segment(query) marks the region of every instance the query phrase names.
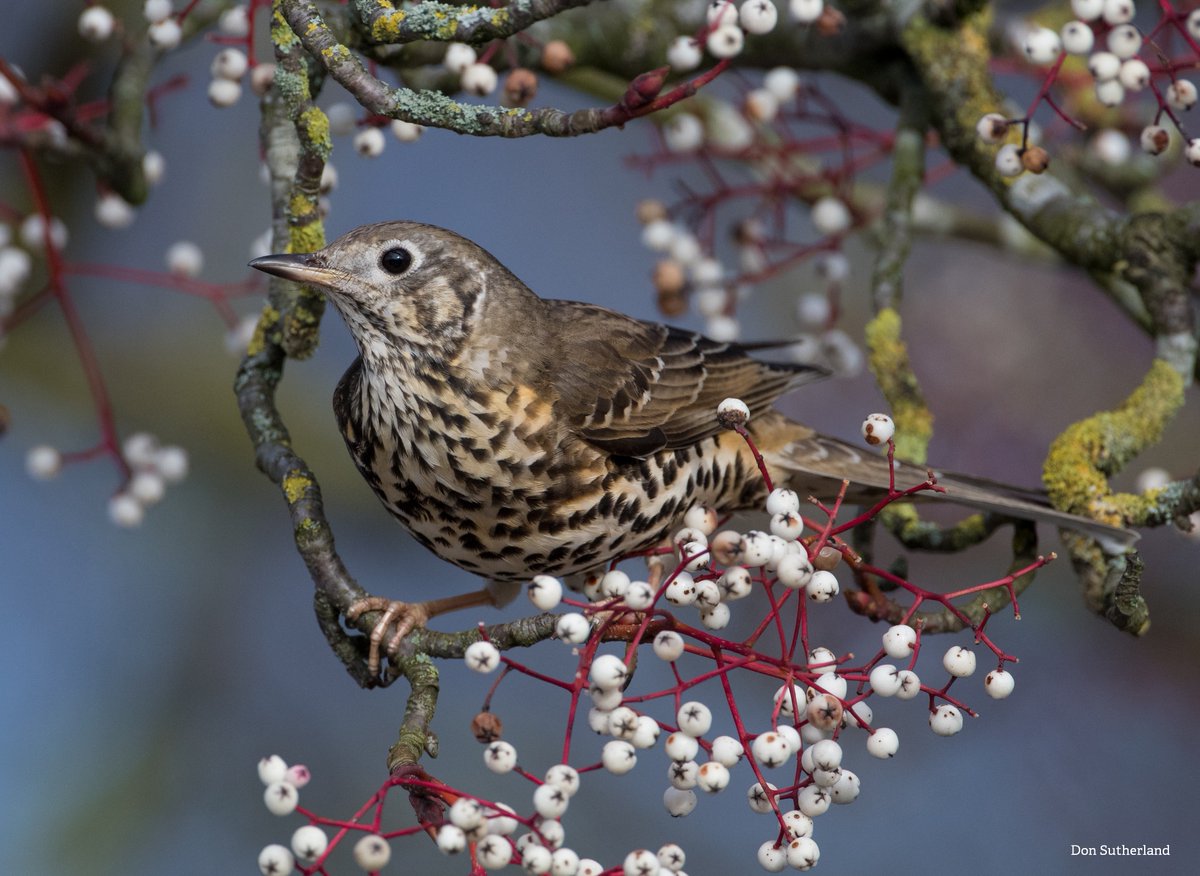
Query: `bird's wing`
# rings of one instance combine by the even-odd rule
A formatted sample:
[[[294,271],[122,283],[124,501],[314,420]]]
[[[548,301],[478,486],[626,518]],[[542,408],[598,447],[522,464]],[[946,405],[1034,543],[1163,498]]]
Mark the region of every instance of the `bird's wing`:
[[[824,371],[818,367],[768,363],[751,358],[742,347],[659,324],[636,320],[601,307],[571,302],[551,302],[560,341],[560,354],[552,379],[563,418],[578,435],[605,452],[618,456],[643,457],[660,450],[682,448],[720,431],[715,409],[724,398],[737,397],[746,403],[753,417],[764,413],[781,394]]]

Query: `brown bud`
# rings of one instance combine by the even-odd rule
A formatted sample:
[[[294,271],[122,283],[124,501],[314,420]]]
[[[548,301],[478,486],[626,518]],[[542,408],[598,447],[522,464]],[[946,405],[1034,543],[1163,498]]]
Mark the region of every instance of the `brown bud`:
[[[503,729],[501,719],[489,711],[482,711],[475,716],[471,723],[471,730],[476,739],[482,744],[489,744],[501,738]]]
[[[684,288],[686,280],[683,266],[677,261],[670,259],[666,259],[658,262],[655,266],[652,276],[653,284],[660,295],[667,294],[680,294]]]
[[[670,71],[670,67],[661,67],[635,77],[629,85],[621,101],[622,105],[628,109],[635,110],[642,108],[653,101],[661,91]]]
[[[4,405],[0,403],[0,436],[4,435],[8,429],[11,421],[11,417],[9,409]]]
[[[526,68],[518,67],[511,70],[507,75],[504,82],[502,100],[503,105],[513,107],[526,107],[536,94],[538,85],[537,74]]]
[[[657,305],[658,309],[664,316],[671,317],[677,317],[683,315],[687,310],[687,301],[684,295],[677,292],[671,292],[659,291],[657,298]]]
[[[561,74],[574,65],[575,57],[571,49],[563,40],[553,40],[544,45],[541,58],[541,66],[548,72],[554,75]]]
[[[821,730],[830,731],[836,729],[843,716],[843,707],[838,698],[830,694],[818,692],[806,706],[806,716],[811,724]]]
[[[812,561],[814,569],[828,571],[832,571],[840,562],[842,555],[837,549],[829,545],[824,545]]]
[[[639,223],[645,225],[657,220],[668,218],[668,211],[666,206],[660,201],[653,199],[644,199],[637,204],[636,211],[636,216]]]
[[[1021,154],[1021,158],[1023,167],[1030,172],[1035,174],[1039,174],[1045,171],[1048,167],[1050,163],[1050,158],[1048,153],[1044,148],[1037,146],[1032,146],[1025,149]]]
[[[842,12],[826,3],[820,16],[815,23],[818,33],[825,37],[830,37],[841,33],[846,23],[846,17]]]

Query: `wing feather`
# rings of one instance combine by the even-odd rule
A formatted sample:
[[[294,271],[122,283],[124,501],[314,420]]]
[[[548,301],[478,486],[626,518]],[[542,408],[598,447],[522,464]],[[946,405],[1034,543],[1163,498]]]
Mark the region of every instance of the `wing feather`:
[[[699,334],[630,318],[602,307],[572,302],[549,302],[561,342],[559,361],[566,363],[552,375],[560,416],[579,437],[616,456],[644,457],[661,449],[675,449],[691,445],[720,431],[715,415],[716,406],[726,397],[739,397],[750,407],[752,417],[765,413],[783,393],[826,372],[812,365],[769,363],[754,359],[739,345],[716,341]]]

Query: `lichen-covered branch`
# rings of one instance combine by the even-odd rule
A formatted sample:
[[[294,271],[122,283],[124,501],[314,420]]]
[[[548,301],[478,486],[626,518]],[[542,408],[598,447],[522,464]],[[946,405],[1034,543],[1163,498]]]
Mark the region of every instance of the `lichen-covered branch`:
[[[460,102],[441,92],[392,87],[370,73],[349,47],[339,42],[314,3],[303,0],[281,0],[280,4],[287,21],[309,54],[366,109],[374,114],[475,136],[516,138],[535,135],[570,137],[593,133],[623,124],[685,99],[724,70],[727,64],[723,62],[692,80],[660,96],[667,70],[660,67],[641,74],[631,81],[623,99],[614,105],[567,112],[551,107],[533,109],[474,105]]]
[[[505,38],[564,11],[590,4],[594,0],[513,0],[502,6],[457,5],[430,1],[417,3],[400,10],[390,0],[354,0],[354,9],[363,23],[365,34],[370,41],[383,44],[400,44],[419,40],[454,41],[475,44]]]

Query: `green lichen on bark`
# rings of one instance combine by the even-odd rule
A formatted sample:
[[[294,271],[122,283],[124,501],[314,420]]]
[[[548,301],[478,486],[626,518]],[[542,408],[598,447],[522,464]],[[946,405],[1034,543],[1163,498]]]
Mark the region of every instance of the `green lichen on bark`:
[[[1163,360],[1156,359],[1138,388],[1115,410],[1098,413],[1067,428],[1052,444],[1043,467],[1043,481],[1052,503],[1060,509],[1122,527],[1145,516],[1145,498],[1128,494],[1113,494],[1107,479],[1140,453],[1160,440],[1164,428],[1183,404],[1184,378]]]
[[[906,344],[901,337],[901,319],[895,308],[882,308],[866,327],[866,338],[870,368],[891,409],[891,414],[896,424],[895,444],[898,457],[917,465],[924,464],[933,428],[933,416],[926,404],[911,365]]]

